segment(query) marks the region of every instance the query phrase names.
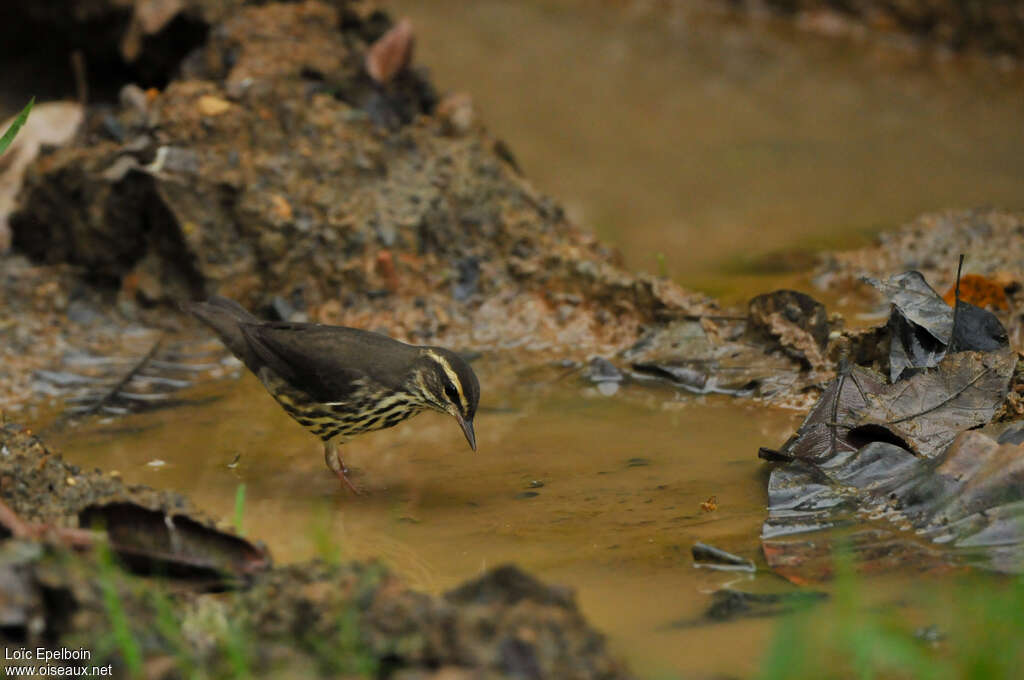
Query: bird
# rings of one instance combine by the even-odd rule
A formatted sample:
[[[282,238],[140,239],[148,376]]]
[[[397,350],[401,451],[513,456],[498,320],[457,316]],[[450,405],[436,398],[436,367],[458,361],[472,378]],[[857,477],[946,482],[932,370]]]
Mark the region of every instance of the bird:
[[[206,301],[188,304],[187,308],[218,335],[224,345],[254,373],[281,407],[296,421],[322,440],[326,466],[356,495],[361,493],[349,478],[338,447],[355,435],[391,427],[427,409],[452,415],[459,424],[471,449],[476,452],[476,440],[473,423],[480,397],[479,381],[469,364],[454,351],[440,347],[410,345],[373,331],[313,323],[273,322],[260,319],[233,300],[215,295]]]

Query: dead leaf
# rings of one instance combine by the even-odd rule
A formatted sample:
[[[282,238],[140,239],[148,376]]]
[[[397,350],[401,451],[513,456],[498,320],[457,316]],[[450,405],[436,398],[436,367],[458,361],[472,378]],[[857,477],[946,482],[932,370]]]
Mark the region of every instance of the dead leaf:
[[[194,577],[245,576],[270,567],[270,559],[266,551],[237,536],[208,527],[186,516],[176,516],[148,509],[134,503],[121,501],[85,507],[79,514],[79,525],[85,527],[95,527],[106,532],[112,548],[132,569],[147,571],[157,570],[174,575]]]
[[[884,282],[869,278],[864,279],[883,294],[890,302],[893,308],[888,322],[891,336],[890,357],[890,379],[896,382],[906,369],[934,367],[945,355],[953,333],[953,311],[926,282],[922,274],[916,271],[910,271],[894,275]]]
[[[411,62],[414,44],[414,35],[411,20],[403,18],[377,40],[368,50],[365,59],[365,69],[372,79],[379,84],[384,85],[390,81]]]
[[[926,457],[935,457],[945,449],[960,432],[990,422],[1004,401],[1017,360],[1016,353],[1008,349],[990,352],[958,352],[948,355],[939,365],[869,395],[869,406],[852,426],[861,429],[875,425],[884,428],[908,444],[913,451]]]
[[[271,208],[271,212],[278,218],[283,221],[291,221],[293,218],[293,210],[291,205],[287,199],[279,194],[270,194]]]
[[[824,461],[836,455],[855,451],[866,442],[859,438],[852,424],[858,421],[857,414],[864,411],[868,404],[868,395],[881,391],[885,386],[885,378],[870,369],[854,366],[851,370],[843,371],[829,384],[794,435],[777,451],[767,450],[761,453],[762,458],[776,457],[780,460],[791,460]]]
[[[459,92],[446,95],[437,106],[436,115],[441,120],[445,134],[457,136],[462,135],[470,130],[475,120],[475,115],[472,98],[469,94]]]
[[[840,541],[850,546],[863,569],[880,571],[911,564],[916,571],[946,570],[971,565],[999,571],[1019,572],[1024,570],[1024,445],[999,442],[991,433],[973,430],[962,433],[935,461],[919,458],[894,445],[877,441],[830,465],[817,466],[799,461],[773,469],[769,482],[769,515],[762,530],[764,554],[772,569],[798,584],[818,581],[830,577],[832,552]],[[851,533],[845,528],[858,527]]]
[[[939,365],[893,384],[886,384],[882,376],[866,368],[856,367],[839,375],[832,381],[794,435],[777,451],[765,450],[760,457],[776,460],[800,459],[820,463],[838,455],[851,453],[873,441],[889,442],[925,457],[936,457],[961,431],[990,422],[1005,399],[1016,362],[1016,354],[1007,349],[999,352],[959,352],[948,355]]]
[[[961,300],[955,306],[953,335],[949,351],[979,350],[984,351],[992,351],[1009,346],[1009,339],[1006,329],[995,315],[991,312]]]
[[[1010,309],[1004,286],[992,279],[978,274],[964,274],[960,280],[960,300],[984,308],[1003,310]],[[956,286],[954,285],[944,294],[942,299],[951,307],[956,303]]]
[[[790,290],[780,290],[752,298],[748,306],[748,328],[773,340],[789,355],[805,363],[807,367],[819,370],[828,368],[825,350],[828,342],[829,328],[827,313],[823,305],[806,294]]]

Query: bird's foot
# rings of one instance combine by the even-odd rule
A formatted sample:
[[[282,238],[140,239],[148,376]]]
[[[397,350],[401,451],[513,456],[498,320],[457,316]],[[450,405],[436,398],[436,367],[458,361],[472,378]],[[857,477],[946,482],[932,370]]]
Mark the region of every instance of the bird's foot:
[[[342,469],[336,472],[338,479],[351,490],[353,494],[359,496],[364,495],[364,492],[359,489],[348,477],[348,469],[344,467]]]

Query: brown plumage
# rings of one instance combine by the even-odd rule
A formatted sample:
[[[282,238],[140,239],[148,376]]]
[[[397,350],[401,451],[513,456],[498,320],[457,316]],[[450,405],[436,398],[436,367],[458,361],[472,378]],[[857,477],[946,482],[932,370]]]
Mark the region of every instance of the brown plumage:
[[[409,345],[380,334],[354,328],[306,323],[272,322],[260,320],[232,300],[217,296],[206,302],[191,305],[190,311],[215,331],[224,343],[260,380],[285,411],[324,442],[325,462],[347,486],[358,493],[348,478],[337,446],[356,434],[391,427],[427,408],[453,415],[459,423],[472,449],[476,449],[473,421],[479,400],[479,382],[469,365],[457,353],[438,347]]]

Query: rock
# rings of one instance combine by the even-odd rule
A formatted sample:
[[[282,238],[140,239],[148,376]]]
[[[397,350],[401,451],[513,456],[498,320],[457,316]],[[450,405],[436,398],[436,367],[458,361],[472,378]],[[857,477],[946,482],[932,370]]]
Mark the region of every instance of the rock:
[[[468,133],[475,121],[475,114],[471,96],[466,93],[456,93],[445,96],[437,106],[437,115],[444,125],[445,133],[457,136]]]
[[[57,147],[68,143],[74,137],[82,123],[84,116],[84,109],[76,102],[46,102],[35,104],[30,115],[11,145],[0,159],[0,255],[6,253],[11,244],[11,233],[9,225],[9,216],[16,206],[16,198],[22,186],[25,170],[40,153],[43,147]],[[14,118],[0,123],[0,134],[7,130]]]

